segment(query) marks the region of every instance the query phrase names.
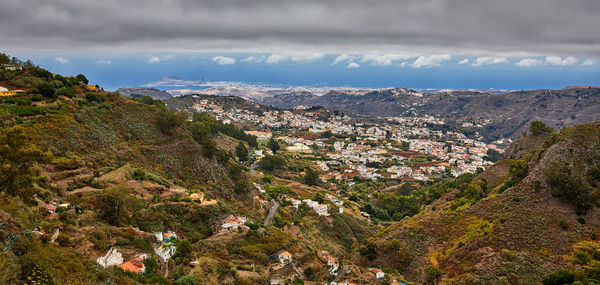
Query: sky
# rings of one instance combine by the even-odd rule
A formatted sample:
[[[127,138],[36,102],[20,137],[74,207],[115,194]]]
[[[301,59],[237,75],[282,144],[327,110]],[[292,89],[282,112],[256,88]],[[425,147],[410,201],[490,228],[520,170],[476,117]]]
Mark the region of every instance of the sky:
[[[388,87],[429,88],[520,89],[561,88],[567,85],[600,85],[600,1],[594,0],[489,0],[172,0],[106,0],[100,1],[76,0],[0,0],[0,51],[34,62],[53,71],[67,75],[83,73],[93,82],[111,90],[121,87],[149,85],[166,89],[181,88],[181,82],[198,87],[204,81],[234,81],[258,84],[284,85],[339,86],[382,88]]]

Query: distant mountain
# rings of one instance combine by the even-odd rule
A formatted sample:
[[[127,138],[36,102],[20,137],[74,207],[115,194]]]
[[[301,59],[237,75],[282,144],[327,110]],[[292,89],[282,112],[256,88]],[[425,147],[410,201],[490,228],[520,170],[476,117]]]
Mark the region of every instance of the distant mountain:
[[[462,127],[489,137],[518,137],[527,127],[531,121],[540,120],[555,128],[600,120],[600,88],[588,87],[579,88],[573,87],[568,89],[553,90],[514,91],[500,94],[474,91],[457,91],[433,93],[421,93],[413,90],[401,88],[378,90],[364,94],[358,94],[341,91],[333,91],[319,97],[309,92],[291,92],[260,99],[261,103],[280,108],[291,108],[298,105],[319,106],[378,117],[393,116],[422,116],[427,115],[438,116],[454,127]]]
[[[127,87],[125,88],[120,88],[116,91],[122,95],[128,97],[140,97],[144,95],[152,97],[153,99],[162,100],[166,100],[172,98],[170,94],[164,91],[149,87]]]

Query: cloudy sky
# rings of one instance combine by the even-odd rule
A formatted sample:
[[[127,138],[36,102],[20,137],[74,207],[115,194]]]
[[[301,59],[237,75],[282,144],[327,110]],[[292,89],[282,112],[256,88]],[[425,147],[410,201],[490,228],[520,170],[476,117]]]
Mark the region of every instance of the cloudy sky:
[[[94,74],[97,82],[113,87],[123,84],[140,85],[169,75],[189,79],[204,78],[287,84],[336,84],[371,87],[396,86],[423,88],[559,88],[561,84],[600,84],[600,0],[505,0],[501,1],[469,0],[256,0],[95,0],[0,0],[0,50],[24,58],[30,58],[58,72],[85,72]]]

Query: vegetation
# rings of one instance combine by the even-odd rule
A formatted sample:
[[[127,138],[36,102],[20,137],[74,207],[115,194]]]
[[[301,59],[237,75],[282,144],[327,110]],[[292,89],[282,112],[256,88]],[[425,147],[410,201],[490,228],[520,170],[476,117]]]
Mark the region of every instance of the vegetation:
[[[532,135],[537,136],[544,134],[548,134],[553,132],[553,128],[549,127],[542,122],[540,121],[532,121],[530,125],[529,129]]]
[[[39,170],[35,167],[37,163],[48,162],[52,154],[48,152],[44,152],[37,146],[27,141],[24,128],[19,126],[15,126],[8,129],[3,130],[0,134],[0,190],[10,195],[19,197],[30,202],[34,200],[37,193],[33,183],[40,179],[39,174]]]
[[[277,155],[267,155],[261,159],[258,163],[258,166],[262,169],[269,171],[273,171],[284,168],[287,164],[285,158],[282,157]]]
[[[244,162],[248,160],[249,156],[248,154],[248,150],[244,144],[245,143],[239,142],[237,146],[235,151],[238,158],[240,162]]]
[[[127,224],[129,222],[131,213],[135,211],[139,206],[139,202],[137,198],[131,194],[131,189],[123,185],[120,185],[106,189],[97,196],[99,213],[100,217],[107,222],[112,225],[118,226]]]

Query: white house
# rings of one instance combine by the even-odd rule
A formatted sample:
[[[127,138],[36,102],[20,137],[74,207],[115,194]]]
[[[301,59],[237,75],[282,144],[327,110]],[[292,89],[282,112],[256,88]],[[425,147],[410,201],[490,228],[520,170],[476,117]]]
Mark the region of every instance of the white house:
[[[166,261],[168,260],[175,254],[176,250],[176,246],[169,244],[164,243],[159,246],[159,247],[154,249],[155,253],[159,256],[164,260]]]
[[[246,218],[244,217],[238,217],[231,215],[230,217],[226,219],[222,226],[223,229],[237,229],[242,226],[246,223]]]
[[[292,260],[292,255],[287,251],[281,251],[278,255],[278,257],[281,263],[284,264],[290,263]]]
[[[379,269],[375,268],[371,268],[370,271],[374,274],[377,279],[384,279],[385,277],[385,273]]]

